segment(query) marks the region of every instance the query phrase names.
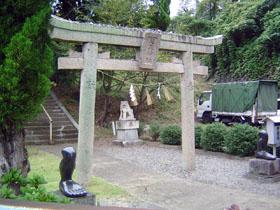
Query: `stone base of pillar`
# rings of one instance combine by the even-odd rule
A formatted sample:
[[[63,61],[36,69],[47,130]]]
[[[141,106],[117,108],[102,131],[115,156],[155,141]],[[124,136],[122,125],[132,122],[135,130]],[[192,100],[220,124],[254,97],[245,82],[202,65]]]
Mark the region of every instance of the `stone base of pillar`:
[[[142,145],[144,143],[143,140],[139,139],[135,140],[131,140],[127,141],[123,140],[113,140],[113,144],[116,145],[125,147],[128,146]]]
[[[249,171],[251,174],[260,175],[265,175],[270,176],[275,175],[280,173],[280,158],[275,159],[277,160],[273,160],[255,159],[250,159],[249,162]]]

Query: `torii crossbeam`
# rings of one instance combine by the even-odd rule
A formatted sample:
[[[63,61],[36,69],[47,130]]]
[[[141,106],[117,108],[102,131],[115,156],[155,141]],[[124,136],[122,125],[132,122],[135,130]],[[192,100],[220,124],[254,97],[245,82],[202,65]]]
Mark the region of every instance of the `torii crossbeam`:
[[[82,23],[65,20],[55,16],[52,16],[50,23],[53,28],[50,32],[51,38],[58,40],[83,43],[83,51],[80,55],[58,58],[58,69],[73,69],[82,70],[81,76],[80,95],[79,118],[79,129],[77,155],[77,162],[78,182],[85,184],[90,181],[93,157],[94,127],[95,121],[94,117],[96,86],[96,79],[97,69],[106,70],[140,71],[159,72],[168,72],[179,73],[181,76],[181,111],[183,168],[190,170],[195,170],[194,119],[194,89],[193,74],[207,75],[207,67],[200,66],[198,62],[193,61],[193,54],[209,54],[214,52],[214,46],[222,43],[222,35],[207,38],[184,35],[132,28],[118,27],[88,23]],[[98,55],[98,44],[105,44],[132,47],[138,48],[138,52],[135,60],[124,60],[112,59]],[[159,50],[167,50],[181,53],[182,61],[174,63],[161,63],[157,62],[157,54]]]

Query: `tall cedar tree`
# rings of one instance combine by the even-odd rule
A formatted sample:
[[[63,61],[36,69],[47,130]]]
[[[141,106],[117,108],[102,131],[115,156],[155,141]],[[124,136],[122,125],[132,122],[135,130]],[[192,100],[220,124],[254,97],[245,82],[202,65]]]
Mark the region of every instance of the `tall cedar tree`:
[[[52,50],[48,47],[49,39],[47,29],[48,21],[51,10],[48,1],[39,1],[40,3],[36,1],[7,1],[6,8],[13,10],[14,6],[24,13],[20,15],[18,11],[13,14],[7,14],[7,24],[2,20],[6,17],[1,16],[1,24],[2,32],[6,30],[9,35],[1,39],[1,42],[6,44],[5,48],[2,48],[2,62],[0,66],[0,134],[0,157],[4,158],[10,168],[19,168],[25,176],[29,169],[27,154],[24,142],[24,135],[23,122],[35,116],[40,111],[40,105],[49,92],[50,86],[49,76],[52,74],[52,61],[53,55]],[[15,27],[10,23],[13,19],[16,29],[11,29],[8,27]],[[24,14],[25,9],[29,12]]]
[[[31,17],[33,15],[39,10],[41,9],[48,4],[49,1],[45,0],[39,0],[41,1],[33,0],[0,0],[0,55],[0,66],[3,62],[4,57],[3,52],[3,50],[7,45],[14,34],[21,30],[22,27],[27,17]]]
[[[170,6],[171,0],[158,0],[158,4],[157,2],[159,8],[158,21],[158,28],[164,31],[166,30],[170,23]]]
[[[53,7],[54,7],[53,14],[68,20],[79,21],[83,22],[95,20],[95,15],[92,9],[93,5],[99,4],[100,0],[57,0]]]
[[[153,3],[146,12],[146,17],[142,19],[142,25],[146,28],[157,28],[163,31],[165,31],[169,25],[170,23],[170,6],[171,0],[153,0]]]

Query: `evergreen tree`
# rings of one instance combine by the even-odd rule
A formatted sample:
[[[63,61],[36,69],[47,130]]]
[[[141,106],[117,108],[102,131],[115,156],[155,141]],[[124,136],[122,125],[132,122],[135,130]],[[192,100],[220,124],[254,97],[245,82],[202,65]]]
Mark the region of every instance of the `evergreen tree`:
[[[199,19],[192,15],[191,12],[187,11],[181,11],[178,16],[174,17],[171,21],[170,27],[168,29],[169,31],[173,31],[177,33],[191,35],[198,36],[202,36],[206,37],[210,35],[213,24],[212,22],[206,19]]]
[[[101,1],[97,4],[93,4],[93,10],[95,14],[94,22],[95,21],[100,23],[104,23],[112,25],[119,25],[133,27],[140,27],[140,22],[141,20],[144,16],[144,6],[142,1],[140,0],[105,0]]]
[[[200,18],[211,20],[215,19],[217,15],[221,10],[222,6],[222,0],[202,0],[198,5],[196,13],[196,15],[199,19]]]
[[[3,50],[9,42],[13,35],[20,30],[26,18],[30,17],[37,11],[49,2],[45,0],[36,1],[38,0],[20,0],[22,1],[16,0],[18,1],[12,0],[0,0],[0,55],[0,66],[3,62],[4,57]]]
[[[146,12],[146,17],[143,18],[141,22],[142,22],[142,26],[148,28],[157,28],[163,31],[165,31],[169,25],[170,23],[170,6],[171,0],[153,0],[153,3]]]
[[[48,46],[49,40],[47,28],[49,16],[51,11],[48,1],[42,1],[36,6],[30,7],[33,11],[33,16],[31,11],[15,23],[19,32],[11,34],[17,31],[10,29],[10,39],[7,36],[4,41],[7,44],[2,51],[3,55],[3,61],[0,66],[0,120],[0,157],[4,157],[10,168],[17,168],[21,170],[23,174],[27,174],[29,167],[24,141],[24,129],[22,128],[23,122],[35,116],[40,110],[40,105],[49,92],[50,84],[49,77],[52,71],[52,51]],[[35,5],[37,1],[32,4],[28,1],[16,1],[14,5]],[[7,19],[18,20],[10,14]],[[5,17],[1,16],[2,21]]]
[[[53,7],[53,14],[68,20],[79,21],[90,21],[94,19],[95,15],[92,9],[92,6],[99,3],[99,0],[57,0]]]
[[[54,7],[54,14],[57,16],[59,16],[65,19],[72,20],[76,20],[76,12],[81,5],[81,1],[71,0],[60,0],[58,1],[57,1]]]

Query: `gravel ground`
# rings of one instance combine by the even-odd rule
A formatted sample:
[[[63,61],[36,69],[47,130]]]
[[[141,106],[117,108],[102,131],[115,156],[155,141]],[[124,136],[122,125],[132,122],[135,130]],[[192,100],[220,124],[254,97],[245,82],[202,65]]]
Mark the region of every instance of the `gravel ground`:
[[[99,140],[95,142],[95,148],[112,157],[134,163],[150,170],[156,171],[160,173],[165,173],[177,177],[201,182],[209,184],[213,184],[223,186],[230,188],[240,189],[251,192],[268,195],[280,196],[280,182],[269,183],[262,180],[251,179],[247,178],[248,174],[248,160],[251,158],[241,158],[220,153],[208,152],[200,150],[196,150],[196,168],[195,172],[188,172],[183,170],[181,166],[182,161],[181,158],[181,148],[177,146],[168,146],[153,142],[147,142],[141,146],[125,147],[116,146],[111,144],[111,141],[107,140]]]

